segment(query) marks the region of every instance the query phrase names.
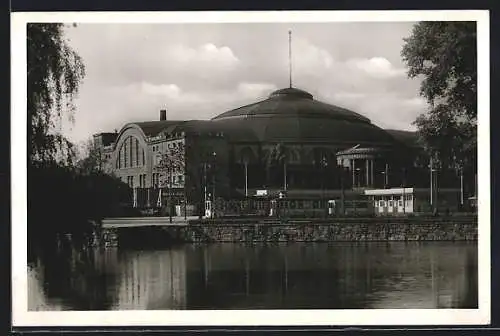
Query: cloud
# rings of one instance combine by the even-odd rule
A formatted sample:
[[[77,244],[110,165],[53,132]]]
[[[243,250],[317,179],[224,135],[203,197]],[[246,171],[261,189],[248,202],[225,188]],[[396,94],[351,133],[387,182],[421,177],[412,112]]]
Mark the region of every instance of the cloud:
[[[159,110],[166,107],[169,119],[207,119],[231,109],[266,98],[274,90],[288,86],[288,28],[294,31],[292,45],[293,85],[311,93],[319,100],[351,109],[368,117],[375,123],[393,128],[408,128],[417,115],[426,109],[426,104],[418,95],[419,80],[408,79],[400,61],[401,40],[411,32],[411,23],[331,23],[303,24],[258,24],[148,25],[83,24],[71,30],[71,43],[86,63],[87,75],[76,103],[75,125],[68,135],[73,139],[89,138],[92,133],[120,128],[128,121],[157,120]]]
[[[294,50],[292,57],[292,62],[293,70],[299,75],[314,75],[323,72],[332,68],[334,64],[334,60],[331,54],[326,50],[317,46],[302,38],[300,38],[293,44]]]
[[[373,57],[368,59],[351,59],[346,62],[349,67],[363,71],[369,75],[378,78],[387,78],[401,76],[405,76],[405,69],[399,68],[395,68],[386,58],[382,57]]]
[[[241,94],[243,99],[258,99],[262,97],[267,96],[273,91],[278,89],[276,85],[267,83],[239,83],[237,91]]]
[[[198,71],[215,70],[225,69],[226,68],[231,69],[238,65],[239,61],[230,48],[226,46],[218,47],[211,43],[207,43],[200,46],[193,48],[180,44],[169,47],[165,53],[166,59],[164,60],[176,66],[180,66],[185,69],[193,69]]]

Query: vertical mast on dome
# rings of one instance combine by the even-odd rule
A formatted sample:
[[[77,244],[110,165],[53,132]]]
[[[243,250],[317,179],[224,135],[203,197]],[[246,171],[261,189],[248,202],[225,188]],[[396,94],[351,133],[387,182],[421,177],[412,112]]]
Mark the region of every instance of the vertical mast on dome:
[[[291,35],[292,33],[290,29],[288,33],[289,35],[289,87],[292,88],[292,58],[291,41]]]

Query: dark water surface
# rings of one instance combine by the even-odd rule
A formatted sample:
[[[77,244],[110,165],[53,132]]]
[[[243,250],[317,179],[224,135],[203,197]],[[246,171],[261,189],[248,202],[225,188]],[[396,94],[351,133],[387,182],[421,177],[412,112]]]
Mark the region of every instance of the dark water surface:
[[[95,249],[87,251],[64,251],[47,254],[28,265],[28,288],[29,310],[36,310],[213,309],[296,309],[427,308],[477,308],[477,243],[439,242],[413,243],[395,242],[389,243],[300,243],[277,245],[246,245],[240,244],[186,245],[163,250],[145,251],[115,249]]]

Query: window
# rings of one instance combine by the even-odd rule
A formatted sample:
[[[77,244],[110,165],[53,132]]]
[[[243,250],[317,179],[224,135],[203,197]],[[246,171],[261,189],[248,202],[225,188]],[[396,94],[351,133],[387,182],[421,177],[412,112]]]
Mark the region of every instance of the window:
[[[183,183],[183,176],[181,175],[178,177],[179,183]]]
[[[142,165],[145,165],[145,153],[144,148],[141,148],[142,156]]]
[[[123,167],[126,168],[128,167],[128,152],[129,154],[128,149],[128,143],[129,142],[125,141],[122,148],[123,148],[124,154],[124,163]]]
[[[146,186],[146,175],[144,174],[140,175],[139,174],[140,183],[139,181],[140,185],[140,188],[145,188]]]
[[[129,157],[130,162],[129,163],[131,168],[133,165],[133,161],[134,163],[133,156],[133,141],[132,143],[133,139],[132,137],[129,137],[130,141],[129,139],[129,143],[130,149],[129,147],[130,155],[130,159]]]
[[[401,207],[403,206],[403,201],[402,200],[398,200],[398,206]]]
[[[388,206],[391,207],[393,206],[393,201],[391,200],[388,201]]]
[[[139,142],[136,138],[135,140],[135,151],[136,155],[135,153],[136,161],[136,166],[139,166],[140,164],[140,155],[139,146]]]

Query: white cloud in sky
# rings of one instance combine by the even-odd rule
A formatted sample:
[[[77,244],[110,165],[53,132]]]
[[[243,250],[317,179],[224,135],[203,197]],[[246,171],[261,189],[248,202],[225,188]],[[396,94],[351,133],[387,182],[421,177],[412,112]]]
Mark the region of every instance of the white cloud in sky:
[[[239,60],[230,48],[226,46],[218,47],[212,43],[206,43],[206,44],[192,48],[181,44],[173,46],[165,51],[166,57],[165,61],[169,62],[173,62],[174,65],[183,67],[184,69],[188,68],[195,69],[198,71],[219,71],[222,69],[231,70],[238,64]]]
[[[231,109],[263,99],[274,90],[288,86],[288,29],[293,29],[292,58],[294,86],[312,93],[319,100],[351,109],[366,116],[379,126],[390,128],[412,129],[411,122],[426,109],[426,103],[418,95],[419,81],[407,78],[400,56],[403,37],[410,35],[412,23],[306,23],[293,25],[275,24],[220,24],[172,25],[83,24],[68,31],[72,46],[82,56],[88,72],[76,102],[75,125],[66,128],[66,133],[72,140],[79,141],[89,138],[93,133],[120,129],[126,122],[158,119],[160,109],[167,108],[168,119],[207,119]]]
[[[406,71],[402,68],[395,68],[386,58],[382,57],[373,57],[369,59],[351,59],[346,63],[352,68],[361,70],[365,72],[369,75],[373,76],[377,78],[385,78],[399,76],[405,76]]]

